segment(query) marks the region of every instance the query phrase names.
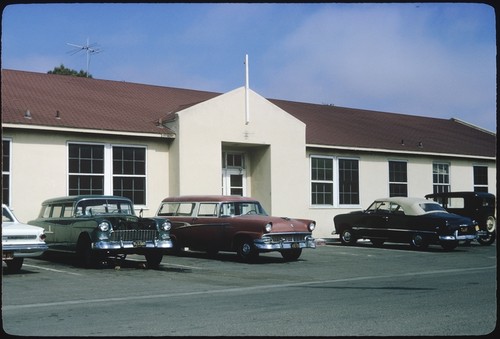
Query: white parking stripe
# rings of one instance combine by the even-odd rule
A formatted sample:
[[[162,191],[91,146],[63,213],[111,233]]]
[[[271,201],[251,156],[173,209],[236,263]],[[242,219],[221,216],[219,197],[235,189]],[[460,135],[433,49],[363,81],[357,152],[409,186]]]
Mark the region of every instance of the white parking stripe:
[[[34,265],[24,264],[22,265],[24,266],[38,268],[38,269],[50,271],[59,273],[63,273],[73,275],[81,276],[82,274],[71,272],[59,270],[48,268],[43,267]]]

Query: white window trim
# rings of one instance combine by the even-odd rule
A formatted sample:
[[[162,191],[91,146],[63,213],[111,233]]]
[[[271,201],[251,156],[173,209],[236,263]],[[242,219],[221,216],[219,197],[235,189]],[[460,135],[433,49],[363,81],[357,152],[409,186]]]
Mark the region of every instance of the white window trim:
[[[145,163],[146,163],[144,176],[142,175],[126,175],[132,177],[145,177],[145,186],[146,191],[145,204],[134,204],[135,209],[140,208],[145,208],[148,203],[148,193],[149,189],[148,184],[148,173],[147,169],[148,159],[148,149],[146,145],[123,144],[116,144],[79,141],[67,141],[66,144],[66,192],[68,192],[69,186],[69,165],[68,152],[70,144],[87,145],[99,145],[104,146],[104,173],[102,174],[104,177],[104,195],[113,195],[113,178],[116,176],[113,172],[113,147],[143,148],[145,151]]]
[[[346,209],[361,208],[361,187],[359,187],[360,203],[358,204],[339,204],[339,185],[338,181],[339,175],[339,160],[354,160],[358,161],[358,180],[361,176],[360,157],[336,156],[321,155],[309,154],[309,207],[312,209]],[[311,175],[312,163],[312,158],[332,159],[332,165],[333,177],[331,181],[317,180],[313,180]],[[332,195],[333,193],[333,204],[325,204],[321,205],[312,203],[312,182],[319,183],[331,183],[333,186]]]
[[[8,141],[9,143],[9,166],[8,171],[4,172],[2,167],[2,179],[3,181],[3,176],[4,174],[8,175],[9,180],[8,181],[8,186],[9,188],[8,193],[8,197],[9,205],[13,204],[12,203],[12,178],[13,174],[12,171],[13,155],[12,151],[13,139],[11,138],[2,138],[2,142],[4,141]],[[3,196],[3,191],[2,194]]]

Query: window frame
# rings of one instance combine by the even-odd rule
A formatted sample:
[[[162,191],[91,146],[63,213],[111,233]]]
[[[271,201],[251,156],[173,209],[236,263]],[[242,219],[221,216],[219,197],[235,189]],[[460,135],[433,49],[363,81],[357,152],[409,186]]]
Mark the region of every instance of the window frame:
[[[488,167],[487,165],[475,164],[477,165],[473,165],[473,191],[476,192],[488,192],[489,188],[488,183],[489,185]],[[476,177],[477,179],[476,170],[476,169],[483,168],[485,171],[485,176],[486,182],[484,183],[476,183]]]
[[[2,138],[2,201],[5,205],[10,206],[11,198],[12,171],[12,138]],[[6,169],[4,170],[5,163],[4,160],[5,155],[3,151],[4,143],[8,143],[8,164]]]
[[[309,154],[309,199],[311,208],[360,208],[361,204],[361,196],[360,183],[361,171],[360,160],[358,157],[342,156],[321,155],[313,154]],[[339,162],[342,160],[349,160],[356,161],[358,166],[357,169],[357,185],[358,203],[350,204],[340,204],[340,173]],[[331,159],[332,163],[332,180],[323,180],[313,179],[313,170],[312,165],[315,158]],[[331,185],[332,199],[332,204],[313,204],[313,183],[321,183]]]
[[[451,166],[449,162],[433,162],[432,165],[432,177],[433,193],[451,192]],[[436,167],[434,166],[446,166],[447,171],[446,172],[448,173],[444,174],[436,173]],[[447,182],[437,182],[434,180],[436,175],[439,176],[437,177],[442,176],[447,178]],[[441,188],[445,188],[442,191]]]
[[[80,175],[103,176],[103,195],[115,195],[114,178],[119,177],[125,178],[132,177],[134,178],[139,177],[144,178],[143,184],[144,184],[143,203],[136,203],[133,196],[127,198],[130,198],[135,206],[146,206],[148,201],[147,200],[148,175],[147,171],[148,165],[148,149],[146,145],[119,144],[111,143],[103,143],[79,141],[67,141],[66,145],[67,149],[67,156],[66,160],[67,170],[67,181],[66,190],[70,196],[70,175],[79,175],[78,173],[70,172],[70,167],[69,163],[70,159],[70,145],[93,146],[103,146],[103,174],[80,173]],[[115,146],[117,148],[131,148],[138,149],[136,148],[144,149],[144,174],[139,175],[121,174],[114,174],[113,161],[114,161],[113,154]]]
[[[408,197],[408,161],[406,160],[390,159],[388,161],[388,179],[389,197]],[[403,181],[391,180],[392,175],[391,174],[391,164],[394,164],[397,163],[405,164],[405,173],[406,181]],[[393,194],[393,190],[392,189],[393,185],[395,185],[404,186],[406,190],[406,195],[399,195]]]

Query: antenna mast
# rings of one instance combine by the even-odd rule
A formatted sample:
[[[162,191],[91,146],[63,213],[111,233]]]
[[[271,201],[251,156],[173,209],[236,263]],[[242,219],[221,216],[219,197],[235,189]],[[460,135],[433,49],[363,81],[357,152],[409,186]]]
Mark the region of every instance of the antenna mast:
[[[73,55],[81,51],[85,51],[86,53],[86,74],[88,78],[89,76],[89,70],[90,58],[91,54],[98,53],[102,51],[98,48],[94,48],[95,44],[89,45],[89,39],[88,37],[85,45],[79,45],[68,43],[66,44],[77,48],[70,52],[72,56]]]

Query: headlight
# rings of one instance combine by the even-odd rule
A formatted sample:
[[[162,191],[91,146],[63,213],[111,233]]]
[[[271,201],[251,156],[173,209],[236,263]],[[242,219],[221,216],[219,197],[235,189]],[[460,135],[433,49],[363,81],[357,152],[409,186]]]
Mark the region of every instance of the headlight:
[[[271,233],[272,227],[272,223],[267,223],[265,226],[265,231],[269,233],[270,231]]]
[[[105,232],[109,231],[110,227],[110,224],[108,222],[104,221],[102,222],[98,225],[98,226],[101,231]]]
[[[168,221],[164,221],[161,225],[161,230],[165,231],[169,231],[171,228],[171,223]]]
[[[311,222],[308,226],[309,231],[310,231],[312,232],[315,228],[316,225],[315,222]]]

